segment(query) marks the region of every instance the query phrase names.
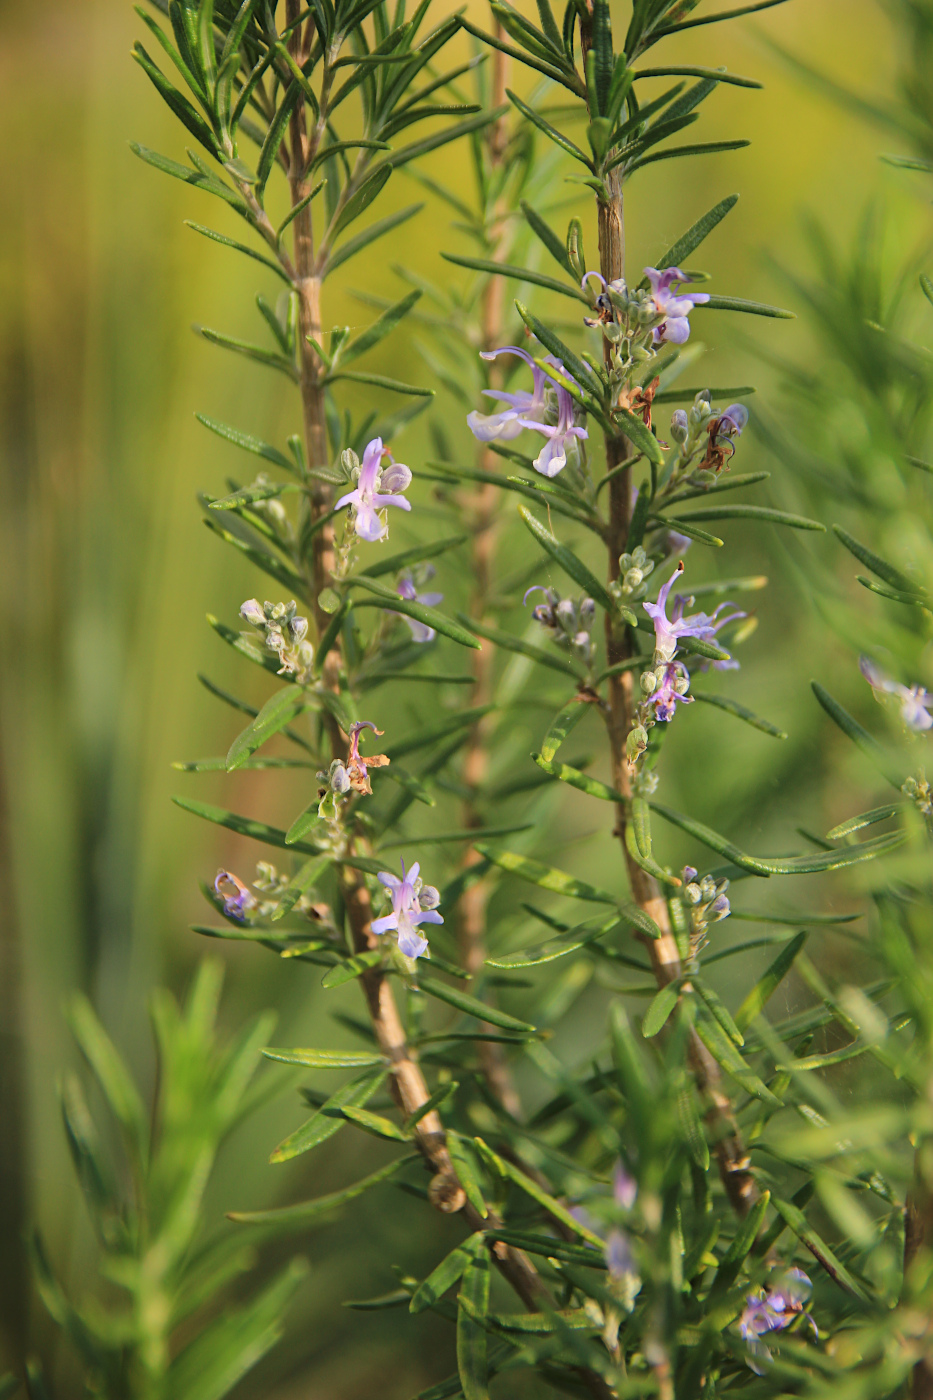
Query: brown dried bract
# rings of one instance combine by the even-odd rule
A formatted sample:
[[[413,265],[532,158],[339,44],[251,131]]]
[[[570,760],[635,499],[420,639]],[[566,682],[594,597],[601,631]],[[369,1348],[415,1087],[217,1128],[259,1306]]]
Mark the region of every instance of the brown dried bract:
[[[646,386],[621,391],[618,400],[619,407],[626,409],[634,415],[641,418],[647,428],[651,428],[652,405],[659,386],[659,377],[657,376]]]

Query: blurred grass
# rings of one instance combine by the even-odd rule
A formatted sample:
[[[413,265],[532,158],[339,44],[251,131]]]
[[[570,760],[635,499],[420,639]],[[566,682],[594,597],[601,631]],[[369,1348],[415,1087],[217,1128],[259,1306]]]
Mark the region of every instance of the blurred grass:
[[[140,24],[124,0],[49,1],[42,6],[0,5],[0,169],[5,207],[0,226],[0,504],[2,773],[9,836],[4,893],[5,1038],[22,1035],[26,1111],[17,1160],[26,1164],[27,1210],[77,1278],[91,1250],[60,1131],[53,1082],[71,1055],[59,1008],[67,988],[88,989],[116,1039],[145,1073],[151,1051],[142,1006],[156,980],[179,986],[201,950],[187,925],[204,915],[196,884],[222,864],[249,869],[256,851],[170,805],[178,791],[277,821],[307,800],[275,774],[197,779],[170,771],[171,760],[218,753],[237,724],[194,680],[199,668],[238,693],[262,694],[203,622],[208,609],[231,621],[238,600],[262,589],[253,573],[205,534],[193,498],[200,487],[217,493],[241,463],[193,420],[196,408],[279,442],[298,425],[295,400],[273,376],[212,349],[189,331],[195,320],[235,334],[256,331],[252,298],[264,276],[184,229],[183,218],[217,222],[200,196],[144,167],[127,149],[131,138],[178,157],[182,143],[153,90],[127,56]],[[871,0],[794,3],[724,29],[697,30],[664,55],[671,62],[718,63],[765,80],[764,93],[723,88],[705,109],[703,139],[750,136],[749,151],[650,168],[628,197],[629,268],[649,262],[722,195],[741,189],[742,201],[699,258],[720,291],[789,304],[762,251],[793,267],[805,258],[799,211],[813,207],[844,238],[870,196],[887,202],[898,257],[923,228],[906,180],[875,162],[884,141],[790,76],[759,36],[813,56],[853,88],[885,89],[894,52],[884,15]],[[743,672],[712,683],[790,731],[781,745],[697,705],[671,733],[667,771],[679,773],[668,800],[765,851],[795,844],[791,813],[807,810],[819,832],[870,801],[871,779],[827,734],[806,682],[815,645],[824,677],[840,666],[795,578],[799,550],[846,574],[832,537],[789,538],[724,525],[729,565],[690,553],[691,577],[716,569],[769,573],[773,588],[756,596],[762,627],[743,651]],[[389,1228],[399,1264],[425,1267],[414,1201],[385,1214],[371,1198],[314,1238],[304,1326],[272,1364],[286,1396],[405,1396],[445,1371],[451,1343],[426,1321],[402,1358],[394,1314],[343,1314],[334,1299],[387,1292],[395,1281],[367,1240]],[[288,1095],[241,1133],[219,1174],[217,1210],[328,1191],[353,1165],[359,1142],[346,1133],[311,1161],[270,1170],[266,1153],[300,1116]],[[223,950],[230,969],[226,1014],[231,1025],[265,1004],[280,1010],[280,1040],[306,1040],[324,1011],[313,970],[280,964],[248,948]],[[751,324],[703,312],[693,332],[714,347],[688,382],[755,382],[772,413],[777,375],[749,358],[746,336],[821,372],[806,322]],[[432,202],[414,224],[343,273],[327,305],[333,323],[367,320],[353,287],[393,296],[401,285],[389,268],[398,258],[439,279],[451,276],[439,249],[467,250]],[[561,856],[585,874],[615,861],[608,828]],[[581,796],[561,792],[560,837],[606,827]],[[426,370],[403,335],[372,366],[422,382]],[[452,185],[468,178],[465,149],[438,154],[427,168]],[[434,408],[463,452],[471,451],[459,408],[442,395]],[[429,453],[423,421],[403,439],[399,455],[414,467]],[[391,209],[421,197],[417,185],[399,173],[386,198]],[[741,471],[774,465],[748,435],[740,447]],[[507,549],[532,562],[523,531],[509,527]],[[544,725],[543,713],[525,716],[529,751]],[[686,843],[659,831],[666,853],[689,853]],[[38,1308],[32,1336],[54,1345]],[[583,1031],[585,1000],[562,1039]],[[750,880],[737,893],[737,907],[756,896]],[[594,219],[586,214],[587,246],[595,255]],[[18,939],[21,995],[17,1001],[13,961]],[[25,1336],[18,1322],[7,1342],[15,1351]],[[858,685],[847,676],[838,687],[844,700]],[[795,488],[776,476],[775,498]]]

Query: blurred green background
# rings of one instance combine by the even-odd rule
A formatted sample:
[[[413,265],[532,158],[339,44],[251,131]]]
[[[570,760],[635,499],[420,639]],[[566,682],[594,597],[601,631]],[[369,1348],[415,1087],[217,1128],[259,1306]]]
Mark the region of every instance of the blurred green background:
[[[240,726],[195,680],[199,669],[242,694],[254,682],[204,623],[209,610],[232,622],[236,605],[263,585],[202,528],[194,498],[198,488],[221,494],[233,453],[194,422],[195,409],[278,442],[298,428],[297,399],[286,385],[191,334],[195,321],[238,335],[257,331],[253,296],[269,278],[186,230],[183,218],[218,222],[203,196],[144,167],[128,149],[130,138],[180,158],[179,131],[128,53],[142,26],[126,0],[46,0],[42,5],[0,4],[0,569],[3,575],[0,782],[0,1074],[0,1235],[5,1253],[2,1346],[13,1361],[29,1336],[66,1394],[78,1394],[72,1360],[28,1292],[18,1237],[26,1218],[39,1220],[59,1269],[80,1291],[94,1257],[58,1118],[55,1077],[74,1057],[61,1009],[70,988],[84,988],[143,1081],[153,1073],[145,997],[158,981],[182,989],[204,948],[188,926],[205,914],[197,883],[222,864],[248,872],[257,853],[231,834],[197,822],[169,802],[178,791],[280,824],[308,799],[275,772],[200,779],[171,771],[171,760],[220,753]],[[704,109],[702,138],[750,136],[748,151],[654,166],[633,182],[627,202],[629,271],[651,261],[716,200],[737,189],[743,200],[698,258],[719,292],[795,305],[773,264],[813,271],[801,217],[809,210],[846,243],[870,200],[884,204],[889,258],[898,263],[927,234],[910,176],[881,166],[876,155],[894,144],[797,80],[765,41],[769,37],[866,94],[890,88],[897,54],[884,10],[871,0],[794,0],[760,16],[683,36],[666,60],[720,65],[764,80],[762,93],[724,87]],[[806,683],[815,673],[860,715],[872,704],[842,648],[835,654],[799,583],[804,554],[847,581],[854,572],[830,537],[731,531],[722,573],[767,572],[774,587],[753,597],[761,627],[743,651],[743,671],[715,683],[791,733],[781,746],[697,706],[671,737],[677,804],[764,852],[793,845],[792,809],[816,832],[872,803],[872,776],[828,731]],[[388,1213],[371,1196],[308,1242],[312,1269],[290,1338],[241,1391],[278,1397],[404,1397],[451,1369],[451,1339],[428,1321],[398,1327],[396,1313],[348,1314],[339,1299],[387,1292],[395,1282],[372,1236],[390,1237],[386,1255],[413,1271],[430,1267],[417,1204],[402,1197]],[[298,1120],[293,1095],[275,1102],[228,1147],[211,1199],[214,1211],[316,1195],[363,1171],[359,1138],[345,1134],[312,1158],[270,1169],[267,1151]],[[696,315],[694,334],[711,348],[687,382],[754,383],[771,420],[787,412],[779,371],[757,356],[756,344],[823,375],[812,325]],[[230,1028],[266,1005],[280,1013],[279,1043],[315,1043],[327,1018],[314,969],[225,946],[228,978],[224,1015]],[[326,308],[328,322],[358,324],[371,316],[352,290],[400,296],[396,259],[447,281],[439,249],[468,249],[430,200],[420,217],[339,274]],[[798,487],[748,434],[738,470],[772,469],[771,498],[794,509]],[[403,330],[372,366],[421,383],[428,372]],[[591,872],[616,857],[607,831],[569,848],[560,863]],[[460,451],[472,452],[460,407],[441,392],[432,410]],[[561,839],[597,828],[591,808],[562,792]],[[448,147],[426,165],[453,186],[469,178],[466,148]],[[414,471],[431,452],[422,418],[397,447]],[[383,213],[421,196],[403,172],[390,184]],[[804,903],[846,896],[831,880],[793,892]],[[829,964],[846,946],[827,937],[819,957]],[[589,250],[595,255],[595,226],[583,195]],[[663,837],[667,859],[694,854]],[[452,604],[459,585],[441,574]]]

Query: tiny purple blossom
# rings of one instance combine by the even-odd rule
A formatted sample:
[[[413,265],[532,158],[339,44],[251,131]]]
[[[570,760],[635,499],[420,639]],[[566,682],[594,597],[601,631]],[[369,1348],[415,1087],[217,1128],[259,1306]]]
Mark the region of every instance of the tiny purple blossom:
[[[722,626],[746,615],[738,610],[720,618],[719,612],[733,605],[724,602],[717,607],[712,614],[699,613],[683,617],[684,598],[677,596],[672,616],[669,620],[666,610],[667,600],[672,587],[684,572],[684,564],[681,560],[674,572],[661,589],[656,603],[644,602],[643,607],[655,623],[656,657],[665,663],[674,660],[679,640],[685,636],[711,641]]]
[[[670,722],[674,717],[677,703],[693,703],[694,698],[686,693],[690,679],[689,674],[681,662],[666,662],[656,673],[661,677],[660,683],[652,693],[650,698],[655,710],[655,719],[660,722]]]
[[[695,306],[709,301],[709,294],[694,292],[678,294],[673,289],[675,283],[688,282],[692,280],[678,268],[671,267],[661,271],[649,266],[643,270],[651,286],[652,296],[657,314],[665,318],[654,330],[654,344],[667,343],[683,344],[690,336],[689,316]]]
[[[626,1211],[633,1209],[637,1195],[637,1183],[624,1166],[622,1162],[618,1160],[613,1175],[613,1195],[616,1204]]]
[[[399,950],[406,956],[413,959],[425,954],[428,949],[428,941],[418,933],[418,925],[425,923],[443,924],[443,917],[433,909],[422,909],[418,898],[422,887],[419,879],[420,865],[416,862],[407,873],[402,860],[402,879],[388,872],[380,872],[377,879],[389,890],[393,912],[371,923],[372,932],[378,935],[391,931],[397,932]]]
[[[399,577],[396,590],[400,598],[407,601],[415,601],[425,606],[432,607],[439,605],[443,600],[444,595],[439,592],[418,593],[411,571],[405,571]],[[436,635],[435,629],[420,621],[402,614],[411,631],[413,640],[418,643],[426,643],[432,641]],[[427,577],[433,576],[434,570],[429,565],[425,571]]]
[[[929,712],[933,704],[933,696],[920,686],[907,687],[889,678],[866,657],[862,656],[860,660],[860,670],[879,699],[878,692],[891,694],[899,698],[901,709],[901,718],[906,727],[916,732],[924,732],[933,728],[933,715]]]
[[[516,346],[505,346],[493,351],[481,352],[481,358],[492,361],[502,354],[515,354],[531,367],[533,374],[533,391],[505,392],[497,390],[483,390],[485,396],[508,406],[504,409],[489,416],[473,411],[467,416],[467,423],[474,435],[481,441],[511,441],[531,422],[536,422],[543,417],[546,410],[545,389],[548,378],[546,373],[527,352]]]
[[[258,903],[247,886],[240,881],[235,875],[221,868],[216,877],[214,883],[214,892],[223,900],[223,912],[229,918],[239,923],[245,923],[247,913]]]
[[[336,502],[335,509],[351,505],[354,510],[354,530],[358,537],[369,542],[377,542],[388,534],[387,525],[380,519],[378,512],[389,505],[411,511],[411,503],[397,492],[405,490],[411,481],[411,471],[402,464],[391,464],[382,472],[383,443],[381,438],[375,438],[366,446],[356,488],[343,496]],[[379,485],[387,485],[391,494],[379,494]]]
[[[781,1331],[790,1326],[797,1316],[802,1316],[813,1330],[814,1336],[819,1337],[818,1329],[813,1319],[804,1309],[812,1291],[812,1282],[800,1268],[793,1268],[777,1276],[764,1293],[760,1292],[747,1295],[745,1308],[739,1320],[740,1335],[748,1344],[748,1366],[759,1374],[763,1374],[762,1364],[771,1360],[769,1348],[759,1339],[768,1333]]]

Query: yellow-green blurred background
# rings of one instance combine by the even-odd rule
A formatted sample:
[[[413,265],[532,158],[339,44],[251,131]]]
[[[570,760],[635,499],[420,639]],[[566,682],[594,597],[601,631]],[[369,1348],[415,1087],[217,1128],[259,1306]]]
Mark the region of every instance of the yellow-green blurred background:
[[[181,791],[285,825],[299,796],[273,773],[202,779],[171,771],[171,760],[223,752],[238,723],[196,683],[198,669],[243,694],[253,683],[204,623],[209,610],[232,622],[239,602],[262,585],[202,527],[194,497],[198,488],[220,494],[233,452],[195,423],[196,409],[280,443],[298,427],[297,398],[269,373],[211,347],[191,332],[196,321],[236,334],[256,334],[255,291],[271,292],[266,275],[185,229],[184,217],[237,231],[202,195],[147,168],[130,153],[130,139],[183,159],[179,130],[128,53],[143,28],[127,0],[6,2],[0,9],[0,627],[0,865],[3,1218],[0,1227],[7,1355],[14,1360],[27,1334],[67,1394],[79,1394],[68,1354],[26,1292],[18,1230],[38,1218],[62,1274],[77,1288],[90,1283],[92,1251],[56,1110],[55,1075],[74,1058],[61,1010],[69,989],[84,988],[143,1080],[153,1072],[144,1002],[158,980],[180,989],[204,948],[188,926],[205,914],[196,883],[224,863],[249,862],[243,843],[173,807],[170,794]],[[738,153],[655,166],[632,185],[628,206],[629,270],[651,261],[708,207],[733,190],[743,193],[739,207],[693,261],[712,273],[714,291],[789,304],[765,254],[787,266],[808,267],[800,216],[811,210],[845,241],[869,198],[885,202],[895,253],[923,236],[922,212],[905,177],[878,164],[890,141],[799,83],[764,41],[768,36],[866,94],[890,87],[896,51],[884,11],[872,0],[792,0],[786,5],[728,26],[697,30],[666,51],[666,60],[719,65],[763,79],[763,92],[724,88],[704,107],[698,140],[747,135],[754,144]],[[783,749],[742,730],[729,764],[715,761],[721,728],[704,711],[678,737],[684,804],[763,850],[791,799],[819,831],[854,809],[871,779],[849,763],[824,790],[832,746],[806,683],[814,667],[832,682],[841,663],[826,645],[791,584],[786,542],[761,531],[736,551],[727,570],[771,573],[777,590],[758,601],[762,624],[740,675],[722,685],[792,733]],[[426,1324],[398,1326],[398,1314],[346,1314],[338,1301],[390,1290],[389,1258],[413,1270],[431,1265],[418,1234],[419,1208],[403,1199],[388,1217],[366,1201],[306,1244],[313,1272],[297,1308],[294,1337],[267,1365],[257,1395],[404,1398],[452,1368],[451,1338]],[[348,1134],[313,1159],[271,1169],[267,1151],[297,1120],[293,1101],[283,1099],[241,1134],[226,1155],[214,1196],[216,1212],[330,1190],[361,1150]],[[419,218],[339,273],[326,306],[326,322],[360,324],[369,314],[350,290],[401,295],[394,260],[447,280],[439,249],[468,249],[432,201]],[[314,1043],[326,1022],[314,969],[281,963],[248,946],[228,952],[227,1025],[268,1004],[280,1012],[280,1043]],[[690,382],[755,383],[770,414],[778,412],[777,375],[754,357],[748,337],[821,371],[808,325],[697,315],[694,329],[711,347],[708,363]],[[423,382],[427,372],[402,330],[374,367]],[[425,166],[454,186],[469,178],[465,148],[451,147]],[[423,419],[398,448],[415,471],[429,450]],[[441,395],[433,409],[466,453],[461,411]],[[387,190],[385,212],[421,195],[402,172]],[[611,858],[608,837],[573,856],[581,870]],[[775,466],[751,440],[742,444],[741,471]],[[570,802],[562,830],[593,829],[592,812]],[[846,567],[825,537],[806,543],[834,570]],[[586,192],[580,191],[591,251],[596,247]],[[372,1248],[373,1234],[389,1238],[387,1254]]]

